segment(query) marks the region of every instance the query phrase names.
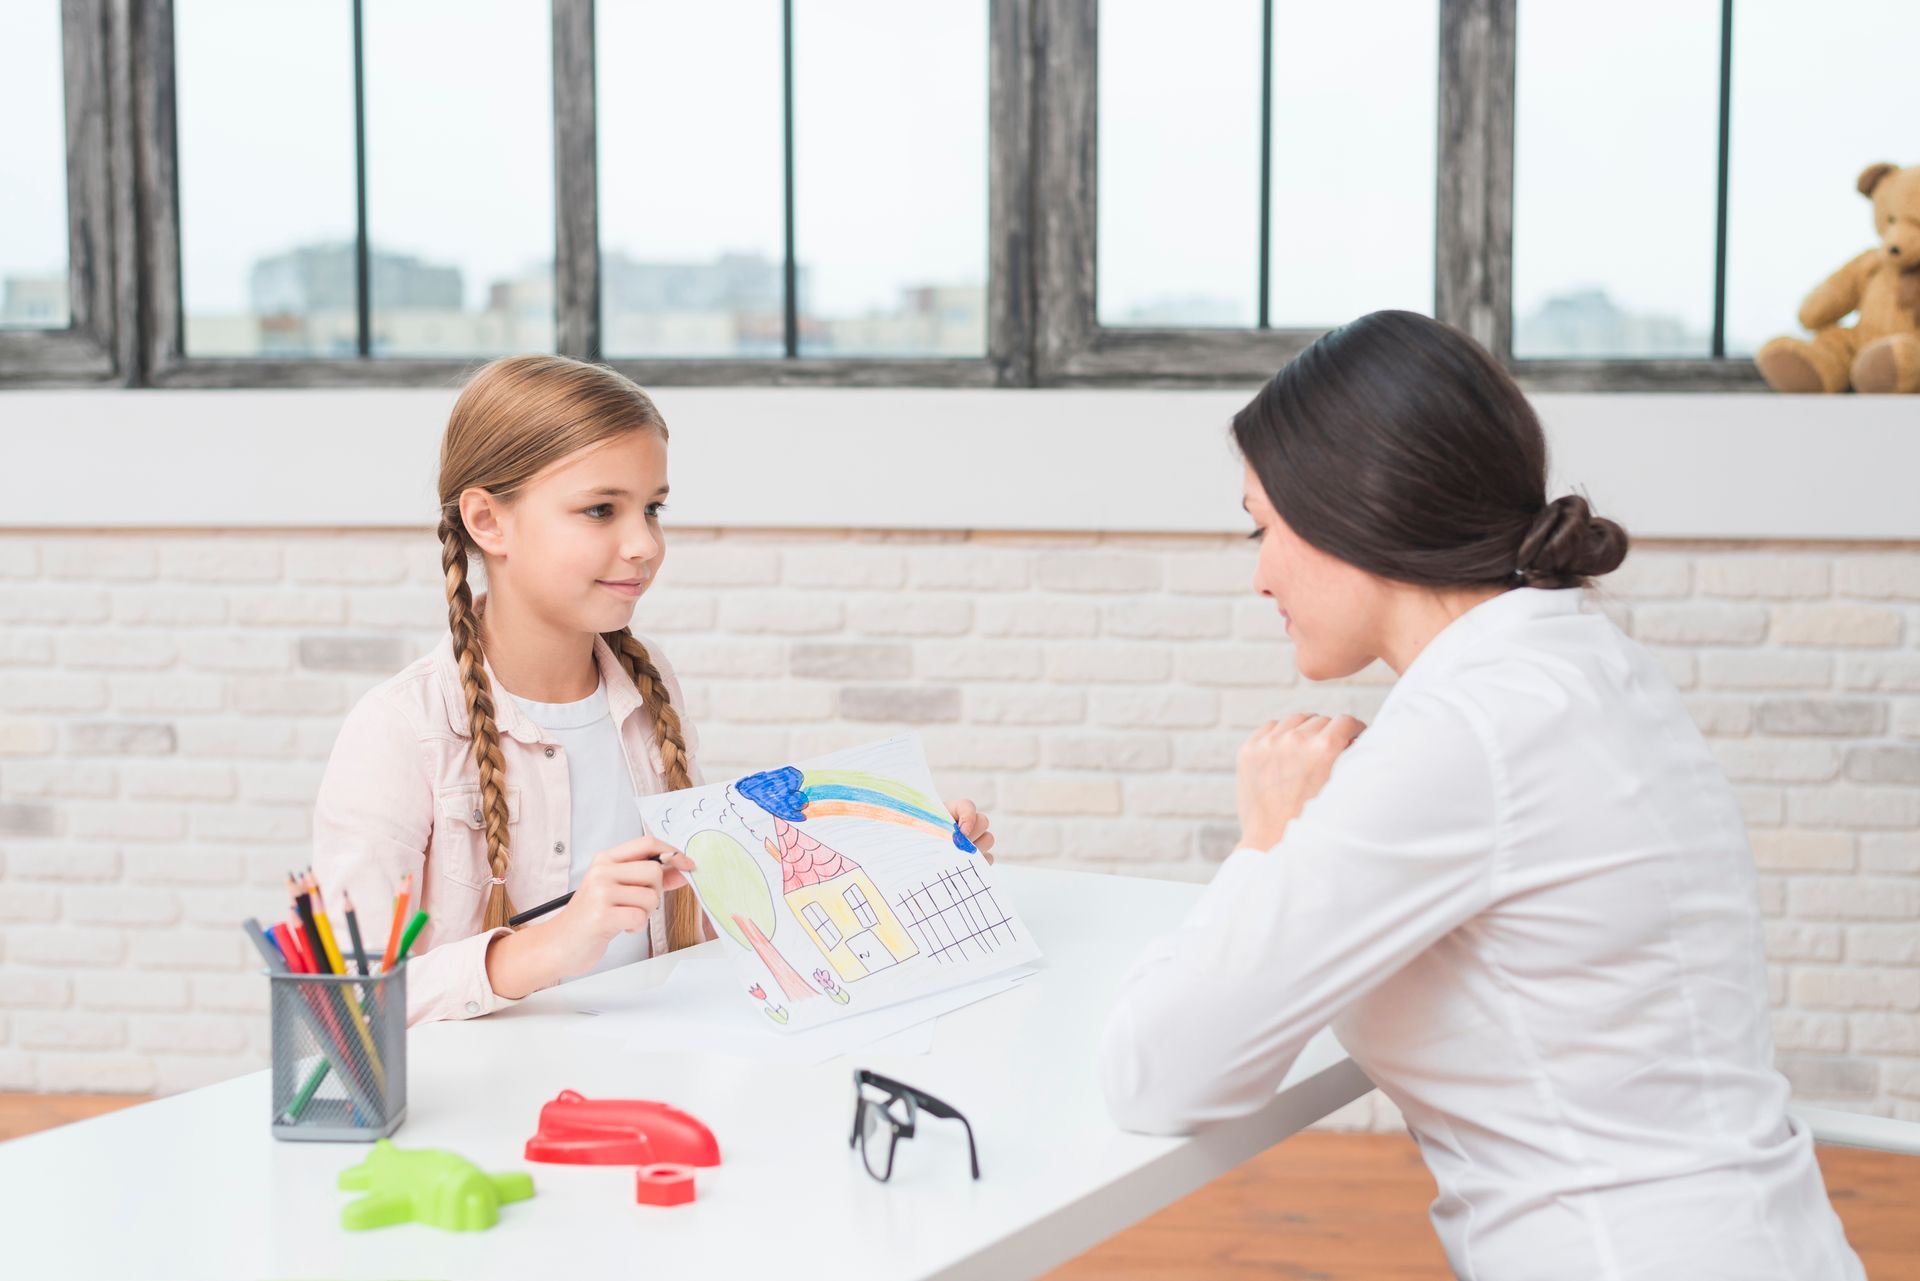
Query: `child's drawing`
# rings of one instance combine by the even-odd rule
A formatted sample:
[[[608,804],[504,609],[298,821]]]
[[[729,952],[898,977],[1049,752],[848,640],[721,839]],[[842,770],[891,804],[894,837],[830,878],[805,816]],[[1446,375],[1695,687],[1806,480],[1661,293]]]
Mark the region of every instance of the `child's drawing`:
[[[1038,960],[1040,953],[1013,911],[996,898],[987,862],[937,798],[916,737],[904,736],[823,758],[637,802],[650,832],[684,849],[696,866],[689,879],[716,931],[735,945],[747,989],[768,1017],[790,1030],[963,984]],[[787,997],[786,1007],[768,999],[768,978]]]

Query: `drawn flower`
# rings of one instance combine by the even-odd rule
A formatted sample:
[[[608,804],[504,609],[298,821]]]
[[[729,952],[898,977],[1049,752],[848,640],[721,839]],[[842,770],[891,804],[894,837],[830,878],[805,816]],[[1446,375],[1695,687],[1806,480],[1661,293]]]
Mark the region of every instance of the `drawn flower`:
[[[764,989],[760,984],[756,983],[748,989],[750,995],[756,999],[764,1001],[767,998]]]

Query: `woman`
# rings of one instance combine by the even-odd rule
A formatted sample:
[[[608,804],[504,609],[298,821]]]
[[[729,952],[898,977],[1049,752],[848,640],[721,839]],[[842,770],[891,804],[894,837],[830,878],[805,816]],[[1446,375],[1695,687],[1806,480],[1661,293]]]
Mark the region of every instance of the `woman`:
[[[1527,1278],[1845,1279],[1864,1275],[1826,1198],[1808,1134],[1785,1114],[1789,1085],[1774,1067],[1754,868],[1734,795],[1660,665],[1588,603],[1580,589],[1624,560],[1627,535],[1575,496],[1546,501],[1546,445],[1535,415],[1509,376],[1471,340],[1416,314],[1381,311],[1324,336],[1276,376],[1233,421],[1260,555],[1254,586],[1280,610],[1305,677],[1333,680],[1380,659],[1400,676],[1370,729],[1349,717],[1294,716],[1258,730],[1238,757],[1240,842],[1182,928],[1156,943],[1130,976],[1103,1039],[1103,1084],[1123,1127],[1167,1133],[1251,1112],[1269,1099],[1305,1041],[1329,1022],[1352,1057],[1402,1110],[1439,1187],[1431,1216],[1456,1274],[1481,1281]]]

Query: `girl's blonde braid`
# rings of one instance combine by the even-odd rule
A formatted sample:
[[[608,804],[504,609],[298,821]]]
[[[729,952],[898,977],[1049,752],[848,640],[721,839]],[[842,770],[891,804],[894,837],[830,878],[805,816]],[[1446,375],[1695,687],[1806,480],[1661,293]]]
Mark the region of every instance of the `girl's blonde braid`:
[[[681,720],[664,681],[643,644],[626,629],[602,634],[602,638],[627,668],[654,723],[654,732],[668,789],[677,790],[692,786]],[[669,951],[702,942],[701,910],[694,894],[684,889],[670,892],[667,897],[667,930]]]
[[[461,527],[444,514],[439,527],[448,606],[448,620],[469,715],[472,750],[479,774],[482,814],[492,879],[483,919],[484,930],[504,926],[515,910],[507,894],[505,881],[510,849],[509,808],[504,784],[505,770],[478,624],[467,579],[468,553]]]

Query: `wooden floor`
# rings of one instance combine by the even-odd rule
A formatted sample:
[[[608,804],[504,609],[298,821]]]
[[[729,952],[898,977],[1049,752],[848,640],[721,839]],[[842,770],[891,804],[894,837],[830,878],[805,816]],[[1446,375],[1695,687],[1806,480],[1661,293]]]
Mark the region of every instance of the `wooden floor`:
[[[1435,1188],[1411,1140],[1404,1136],[1310,1131],[1302,1133],[1053,1272],[1044,1281],[1197,1281],[1448,1281],[1450,1275],[1425,1214]],[[1920,1281],[1920,1158],[1823,1146],[1818,1152],[1830,1196],[1872,1281]],[[0,1141],[114,1110],[143,1100],[125,1096],[0,1094]]]

